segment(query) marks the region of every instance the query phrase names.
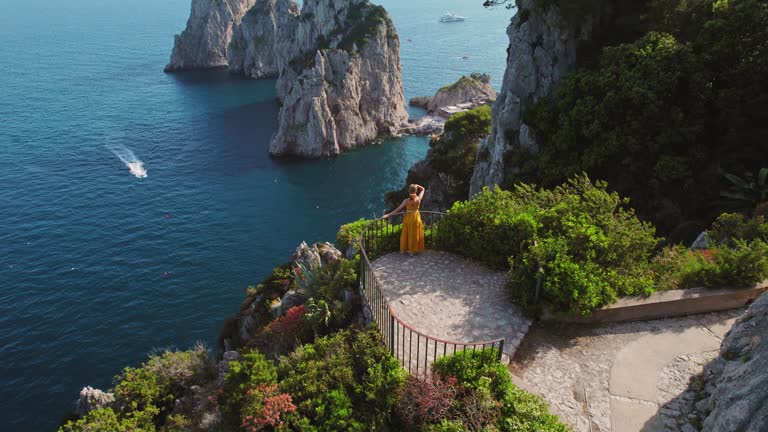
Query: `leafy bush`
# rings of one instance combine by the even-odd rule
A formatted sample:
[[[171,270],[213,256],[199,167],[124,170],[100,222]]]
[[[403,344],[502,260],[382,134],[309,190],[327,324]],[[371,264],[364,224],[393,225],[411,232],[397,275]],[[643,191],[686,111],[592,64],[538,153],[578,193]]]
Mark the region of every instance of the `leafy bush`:
[[[336,244],[341,251],[346,251],[350,245],[354,245],[355,251],[359,251],[357,241],[362,233],[373,221],[372,219],[360,219],[358,220],[341,226],[336,237]],[[393,225],[390,227],[388,223],[387,227],[392,229],[385,231],[372,231],[367,234],[371,240],[370,246],[368,251],[368,257],[371,258],[371,256],[381,252],[396,241],[399,243],[400,239],[400,232],[397,225]],[[396,235],[390,231],[397,231]]]
[[[332,335],[318,339],[313,343],[302,346],[288,356],[282,358],[279,368],[281,380],[279,386],[281,391],[291,394],[298,410],[289,416],[286,424],[300,430],[368,430],[380,430],[386,424],[395,401],[397,390],[405,380],[405,373],[383,345],[376,329],[359,332],[341,331]]]
[[[115,386],[113,390],[115,401],[112,406],[93,411],[81,419],[69,422],[61,428],[65,431],[100,431],[104,430],[127,431],[154,431],[156,426],[160,427],[170,422],[174,424],[178,421],[179,417],[167,418],[174,406],[174,401],[183,397],[190,392],[190,388],[195,385],[203,385],[211,380],[214,375],[214,369],[207,350],[203,345],[198,345],[188,351],[168,351],[151,355],[148,361],[137,368],[127,367],[115,379]]]
[[[732,247],[724,246],[705,250],[691,251],[682,246],[665,247],[652,261],[651,266],[654,272],[658,289],[678,289],[698,287],[744,287],[751,286],[768,278],[768,243],[758,240],[750,242],[739,239],[735,239]]]
[[[497,352],[494,348],[480,351],[467,351],[440,358],[432,366],[433,375],[428,378],[410,378],[398,402],[397,411],[405,425],[413,430],[442,431],[484,430],[546,432],[554,431],[565,432],[571,429],[559,422],[557,417],[548,413],[546,405],[540,398],[519,389],[512,383],[510,376],[504,365],[497,361]]]
[[[188,351],[167,351],[157,355],[151,355],[148,361],[138,368],[128,367],[119,375],[115,378],[116,384],[114,390],[116,406],[119,414],[126,414],[137,411],[145,411],[152,407],[159,408],[157,422],[162,425],[166,414],[172,410],[174,401],[185,393],[193,385],[204,383],[213,376],[213,367],[207,351],[201,344]]]
[[[94,410],[84,417],[78,420],[69,422],[60,428],[58,432],[154,432],[156,429],[153,419],[159,412],[157,408],[152,407],[144,411],[137,411],[131,412],[125,415],[119,415],[111,408],[106,407]]]
[[[492,190],[487,189],[474,196],[472,200],[456,202],[442,219],[437,223],[439,234],[437,241],[438,248],[458,253],[481,261],[496,269],[508,269],[508,256],[519,254],[534,237],[537,229],[537,223],[531,214],[532,206],[520,200],[511,192],[496,188]]]
[[[516,185],[512,191],[486,189],[467,202],[457,202],[439,224],[440,233],[438,244],[442,247],[482,261],[496,268],[511,267],[507,284],[515,301],[530,312],[537,312],[542,305],[558,311],[576,311],[585,314],[614,301],[619,296],[652,292],[652,282],[647,270],[648,259],[657,242],[651,225],[638,221],[631,209],[624,209],[627,200],[607,191],[605,182],[593,183],[583,174],[551,190],[535,188],[525,184]]]
[[[267,395],[273,395],[272,391],[267,392],[265,386],[277,384],[277,368],[273,362],[267,360],[260,352],[253,350],[241,352],[241,360],[229,362],[229,368],[225,377],[223,389],[219,399],[219,404],[225,423],[231,427],[240,426],[248,416],[257,416]]]
[[[268,324],[256,335],[253,342],[253,346],[273,358],[278,355],[284,354],[294,349],[298,344],[308,339],[300,337],[306,333],[302,333],[303,328],[304,316],[307,310],[305,305],[301,305],[290,308],[284,315],[279,317]]]
[[[710,238],[718,244],[727,244],[734,240],[740,239],[750,242],[754,240],[761,240],[768,243],[768,223],[762,215],[749,219],[738,213],[725,213],[717,218],[709,231]]]

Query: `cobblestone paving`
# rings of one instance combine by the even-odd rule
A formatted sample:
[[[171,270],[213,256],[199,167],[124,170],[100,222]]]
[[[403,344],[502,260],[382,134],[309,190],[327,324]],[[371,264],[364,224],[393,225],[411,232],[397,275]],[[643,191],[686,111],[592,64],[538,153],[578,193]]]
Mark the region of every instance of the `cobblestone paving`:
[[[657,401],[648,401],[612,395],[610,391],[610,380],[615,358],[624,347],[644,336],[658,334],[680,334],[692,330],[704,330],[721,340],[736,318],[744,314],[744,308],[730,311],[648,321],[600,325],[586,325],[538,323],[530,329],[510,364],[510,370],[524,388],[542,396],[554,412],[580,432],[616,431],[623,428],[616,427],[612,429],[611,404],[647,405],[651,412],[659,412],[659,425],[666,431],[691,431],[685,407],[691,403],[689,395],[682,394],[692,376],[700,372],[705,362],[717,353],[710,351],[678,356],[661,368],[655,378]],[[635,430],[651,431],[659,429],[647,424]],[[672,422],[672,416],[680,419]]]
[[[509,301],[504,290],[505,273],[493,271],[478,263],[453,254],[437,251],[427,251],[412,257],[398,253],[392,253],[376,259],[372,265],[383,292],[393,310],[401,320],[416,330],[432,337],[459,342],[479,342],[505,337],[504,353],[511,358],[531,324],[518,308]],[[407,356],[411,342],[406,330],[406,337],[398,341]],[[431,357],[445,348],[440,344],[436,347],[431,344],[426,348]],[[412,350],[417,350],[414,342]],[[424,356],[422,346],[420,355]]]

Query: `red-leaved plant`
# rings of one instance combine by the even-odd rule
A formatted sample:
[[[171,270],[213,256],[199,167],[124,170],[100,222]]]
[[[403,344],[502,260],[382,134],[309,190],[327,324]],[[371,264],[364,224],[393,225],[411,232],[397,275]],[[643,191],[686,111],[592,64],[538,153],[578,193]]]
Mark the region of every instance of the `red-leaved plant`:
[[[479,391],[463,386],[453,377],[443,377],[437,373],[427,378],[409,377],[404,390],[399,399],[396,409],[397,413],[408,430],[421,430],[425,425],[436,424],[443,420],[458,420],[470,431],[480,431],[495,423],[499,417],[501,404],[497,401],[487,392]]]
[[[255,432],[267,429],[277,428],[281,426],[285,414],[295,411],[298,408],[292,403],[292,399],[289,394],[279,393],[277,385],[273,384],[262,384],[253,389],[249,389],[247,394],[251,404],[255,407],[257,412],[253,415],[244,416],[241,426],[246,432]]]
[[[283,353],[290,351],[295,345],[300,332],[306,309],[305,305],[301,305],[290,308],[285,315],[269,323],[259,335],[257,341],[257,346],[262,352]]]

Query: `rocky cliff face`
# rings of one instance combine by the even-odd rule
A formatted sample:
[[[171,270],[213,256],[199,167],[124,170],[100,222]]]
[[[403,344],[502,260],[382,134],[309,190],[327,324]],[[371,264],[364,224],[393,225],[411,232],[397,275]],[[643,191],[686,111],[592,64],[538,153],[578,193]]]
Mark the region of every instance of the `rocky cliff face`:
[[[227,67],[227,47],[233,34],[233,29],[237,27],[241,19],[254,4],[254,0],[193,0],[190,17],[185,30],[179,35],[175,35],[174,45],[169,64],[165,67],[165,71],[173,71],[221,67]]]
[[[275,50],[279,29],[295,27],[292,23],[299,14],[300,6],[292,0],[283,1],[273,0],[257,0],[253,7],[247,12],[238,26],[234,29],[232,39],[228,47],[227,55],[230,71],[237,74],[242,74],[250,78],[258,79],[275,78],[279,77],[278,55]]]
[[[312,158],[336,155],[345,150],[369,143],[381,135],[393,135],[408,118],[402,86],[398,36],[388,15],[384,9],[365,0],[307,0],[300,14],[279,27],[275,50],[278,60],[279,76],[277,90],[282,105],[279,116],[279,129],[270,146],[270,153],[277,156],[292,155]]]
[[[529,106],[550,93],[554,88],[575,66],[578,41],[590,38],[592,26],[588,17],[581,21],[578,30],[569,27],[562,18],[557,5],[543,9],[537,8],[535,0],[516,0],[518,12],[512,19],[507,31],[510,41],[505,72],[501,90],[492,109],[493,125],[492,134],[481,143],[470,187],[470,195],[474,195],[485,186],[491,186],[501,183],[507,175],[513,174],[504,163],[506,153],[521,148],[529,149],[534,152],[538,149],[538,143],[530,128],[523,122],[522,113]]]
[[[701,428],[702,432],[758,432],[768,430],[768,369],[764,366],[768,360],[768,295],[764,294],[751,305],[746,314],[729,332],[723,341],[720,352],[720,356],[706,366],[703,375],[705,383],[704,392],[708,396],[695,405],[704,419]]]

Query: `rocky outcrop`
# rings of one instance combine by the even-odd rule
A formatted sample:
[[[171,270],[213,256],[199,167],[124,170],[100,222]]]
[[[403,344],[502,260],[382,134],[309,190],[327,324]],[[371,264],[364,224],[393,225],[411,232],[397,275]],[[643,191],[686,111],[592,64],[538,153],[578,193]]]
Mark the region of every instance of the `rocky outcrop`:
[[[478,150],[476,164],[471,182],[470,195],[474,195],[484,187],[500,184],[506,176],[514,175],[513,169],[505,166],[505,154],[521,149],[527,149],[535,153],[538,148],[537,140],[530,128],[523,122],[522,115],[525,109],[552,92],[555,86],[575,67],[578,42],[589,38],[592,28],[592,20],[588,17],[580,19],[578,23],[570,24],[563,20],[557,6],[538,7],[535,0],[517,0],[517,12],[507,29],[510,42],[502,86],[492,110],[493,124],[492,132],[481,144]]]
[[[299,14],[299,5],[292,1],[280,3],[282,9],[278,14],[277,0],[258,0],[242,19],[239,25],[235,27],[232,37],[227,49],[227,57],[229,68],[232,73],[241,74],[253,79],[278,78],[279,71],[275,46],[278,28],[284,25],[284,21]]]
[[[343,254],[333,245],[327,242],[323,243],[317,243],[310,247],[303,241],[296,249],[291,261],[295,265],[301,264],[310,271],[315,271],[324,266],[339,264]]]
[[[288,289],[286,283],[286,288],[277,293],[278,298],[266,308],[265,301],[269,303],[270,297],[266,297],[263,293],[247,299],[235,321],[237,337],[242,344],[251,340],[255,329],[259,328],[265,322],[283,314],[292,307],[302,304],[307,298],[306,286],[300,283],[295,289]],[[314,244],[310,246],[305,242],[300,242],[291,258],[290,268],[303,268],[312,273],[325,266],[337,265],[342,260],[342,253],[333,245],[327,242]],[[311,283],[311,276],[304,280],[306,284]]]
[[[705,383],[704,392],[708,396],[697,403],[696,407],[703,417],[701,432],[759,432],[768,430],[768,369],[764,366],[768,360],[768,295],[764,294],[751,305],[745,316],[736,323],[723,340],[719,357],[706,366],[703,375]]]
[[[469,76],[463,76],[456,82],[447,86],[443,87],[433,96],[428,105],[427,109],[430,114],[436,114],[446,118],[456,112],[473,108],[484,104],[488,101],[496,100],[496,93],[490,84],[490,75],[477,73],[474,73]]]
[[[95,389],[89,386],[82,388],[79,394],[79,397],[75,405],[75,415],[82,418],[92,411],[107,406],[115,401],[114,394],[112,393],[106,393],[99,389]]]
[[[400,129],[399,133],[406,135],[440,135],[444,130],[445,118],[434,116],[425,116],[417,119],[409,119],[407,123],[403,124]]]
[[[228,66],[227,55],[227,48],[233,33],[233,29],[237,27],[241,19],[254,4],[254,0],[193,0],[189,19],[185,30],[179,35],[175,35],[174,45],[169,64],[164,68],[168,72],[193,69],[224,67]]]
[[[372,142],[380,135],[393,135],[408,118],[402,86],[398,36],[388,15],[382,7],[372,5],[366,0],[312,0],[305,2],[300,15],[279,27],[275,51],[278,57],[279,73],[277,92],[282,105],[279,115],[279,128],[270,145],[270,154],[277,156],[291,155],[312,158],[337,155],[343,151]]]
[[[431,96],[419,96],[409,99],[409,105],[412,106],[424,109],[427,109],[432,98]]]

